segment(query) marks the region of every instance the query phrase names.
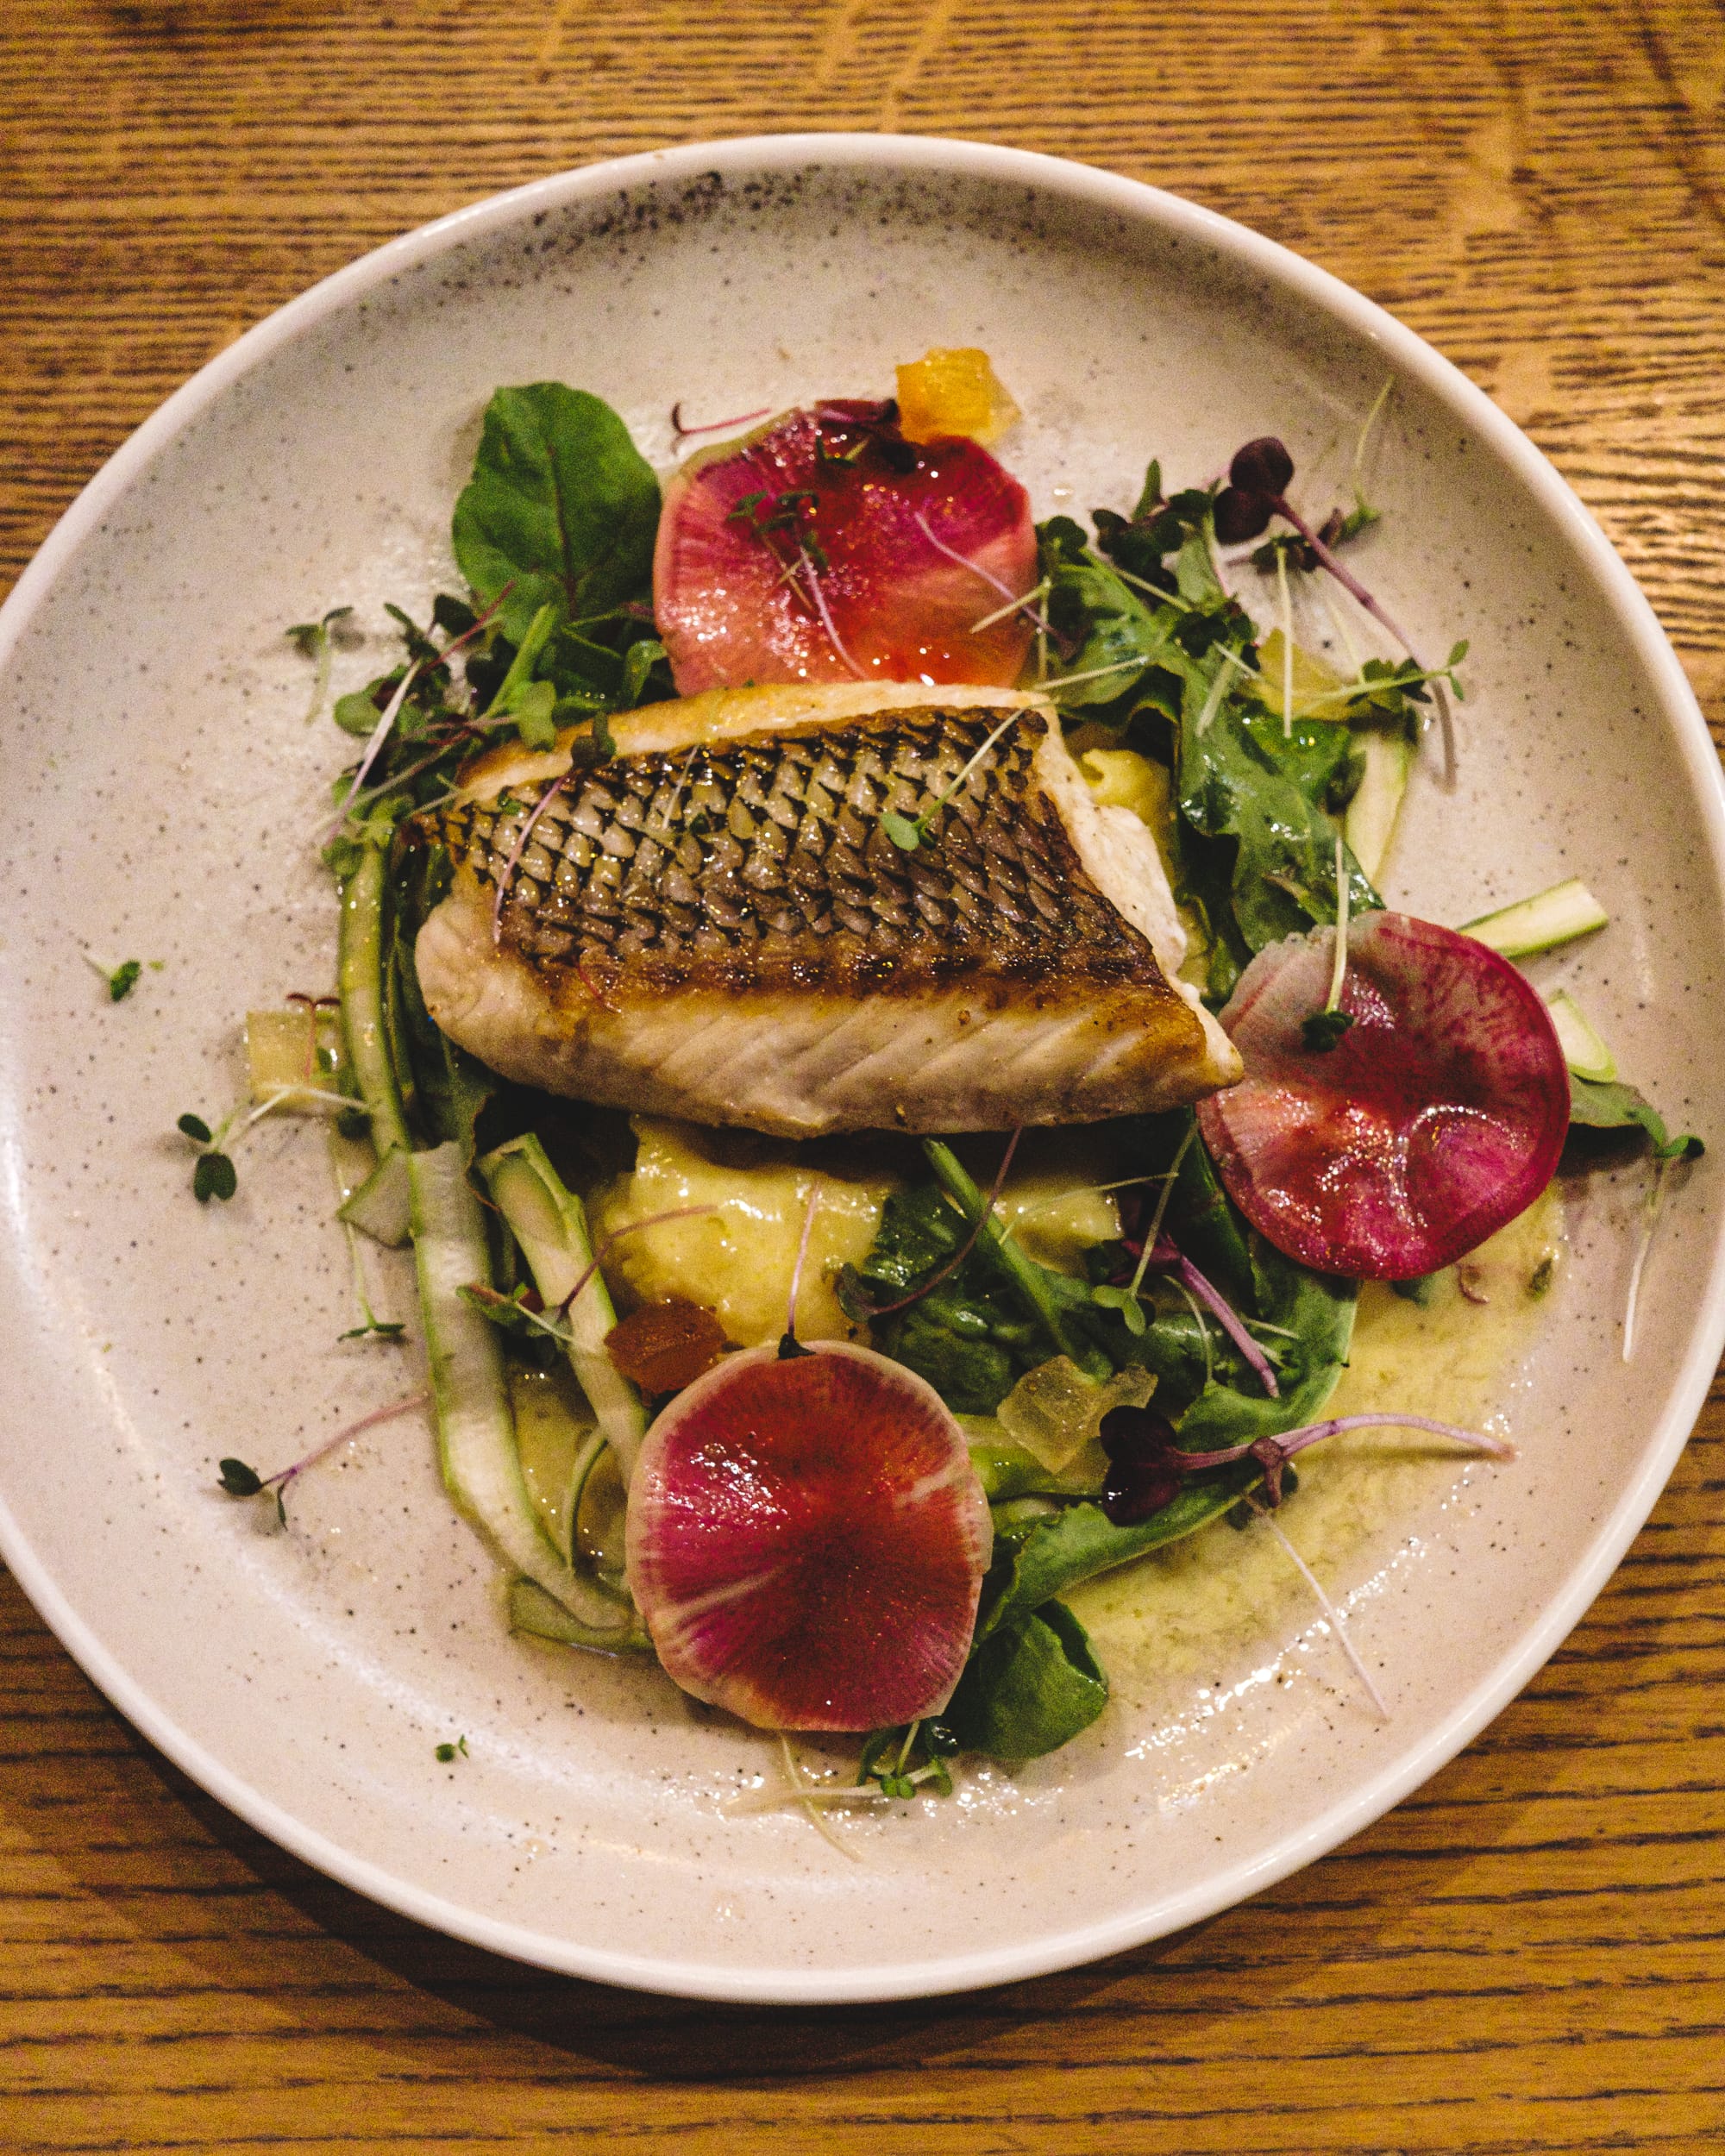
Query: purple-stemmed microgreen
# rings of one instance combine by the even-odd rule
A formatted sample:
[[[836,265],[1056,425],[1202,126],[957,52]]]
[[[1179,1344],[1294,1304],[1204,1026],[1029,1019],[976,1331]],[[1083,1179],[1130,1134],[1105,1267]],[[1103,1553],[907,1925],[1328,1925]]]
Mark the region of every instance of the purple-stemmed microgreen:
[[[432,1396],[429,1389],[372,1411],[334,1433],[292,1465],[266,1477],[238,1458],[226,1457],[218,1462],[220,1487],[231,1496],[248,1498],[267,1493],[272,1495],[280,1524],[285,1526],[285,1494],[294,1480],[342,1444],[350,1441],[370,1428],[428,1405]]]
[[[1327,999],[1321,1009],[1303,1019],[1302,1028],[1303,1044],[1309,1052],[1332,1052],[1355,1022],[1352,1015],[1339,1008],[1347,964],[1351,880],[1347,871],[1344,839],[1339,832],[1334,842],[1335,875],[1337,906],[1333,968]]]
[[[928,840],[930,823],[966,782],[1003,736],[1019,722],[1023,714],[1015,711],[988,735],[953,779],[919,816],[913,819],[893,809],[882,811],[880,821],[886,836],[901,850],[912,853]]]
[[[825,631],[836,653],[852,674],[859,680],[868,679],[867,671],[857,663],[841,637],[832,617],[810,548],[810,541],[806,536],[798,542],[806,591]],[[820,560],[825,567],[825,555]]]
[[[772,407],[762,408],[718,422],[690,425],[681,418],[682,399],[678,399],[671,408],[670,420],[674,437],[677,442],[699,435],[721,432],[747,425],[769,416]]]
[[[386,703],[368,740],[348,792],[324,836],[326,843],[342,830],[370,771],[381,753],[398,713],[424,662],[416,659],[405,671],[402,679]]]
[[[923,510],[914,511],[913,520],[927,541],[943,557],[969,570],[996,592],[1007,603],[1003,608],[972,626],[971,633],[976,633],[1011,613],[1021,611],[1042,635],[1052,635],[1052,625],[1036,602],[1049,588],[1045,582],[1026,594],[1015,594],[1006,581],[971,557],[950,546],[936,534]]]
[[[893,1315],[915,1303],[960,1268],[969,1257],[993,1217],[1022,1134],[1022,1125],[1014,1128],[1007,1143],[993,1182],[971,1229],[955,1252],[916,1288],[895,1300],[883,1305],[872,1304],[858,1292],[861,1276],[847,1265],[841,1275],[841,1304],[850,1317],[874,1320]]]
[[[603,1238],[589,1262],[555,1313],[559,1319],[565,1319],[575,1301],[600,1271],[603,1263],[618,1244],[629,1236],[673,1221],[705,1215],[722,1209],[717,1203],[706,1203],[662,1212],[624,1225]]]
[[[727,513],[726,521],[743,523],[758,537],[780,565],[782,581],[804,601],[819,622],[840,661],[857,680],[869,678],[844,642],[834,621],[819,578],[830,564],[812,530],[812,517],[819,498],[813,489],[795,488],[775,495],[767,487],[742,495]],[[782,536],[794,550],[788,556],[780,549],[778,540]]]
[[[797,1304],[813,1224],[821,1198],[820,1178],[817,1175],[812,1179],[789,1287],[786,1325],[778,1349],[779,1359],[785,1360],[807,1355],[812,1351],[800,1344],[796,1337],[796,1314]]]
[[[1280,1502],[1282,1474],[1288,1462],[1309,1446],[1333,1436],[1362,1428],[1407,1428],[1440,1435],[1501,1460],[1515,1459],[1516,1449],[1508,1441],[1438,1420],[1414,1414],[1387,1413],[1354,1414],[1325,1420],[1275,1436],[1263,1438],[1209,1452],[1177,1451],[1177,1460],[1182,1472],[1191,1473],[1228,1465],[1251,1457],[1263,1467],[1264,1488],[1271,1507]]]
[[[1454,654],[1445,669],[1427,669],[1400,624],[1333,552],[1330,544],[1288,500],[1286,492],[1295,469],[1291,456],[1278,438],[1265,436],[1245,444],[1230,462],[1229,482],[1216,498],[1214,514],[1215,531],[1226,544],[1239,543],[1259,536],[1273,517],[1278,517],[1297,534],[1308,553],[1401,645],[1423,680],[1433,685],[1445,750],[1445,784],[1453,785],[1455,771],[1454,728],[1443,685],[1458,660]],[[1285,549],[1277,548],[1277,567],[1285,574]]]
[[[567,771],[549,786],[519,828],[511,848],[499,874],[492,910],[492,938],[494,950],[502,948],[504,905],[512,878],[539,820],[551,805],[566,789],[572,773]]]
[[[1381,1720],[1390,1720],[1389,1709],[1351,1638],[1343,1618],[1318,1579],[1274,1516],[1272,1510],[1263,1504],[1253,1492],[1245,1500],[1253,1514],[1264,1521],[1312,1592],[1334,1633],[1335,1638],[1360,1680]]]

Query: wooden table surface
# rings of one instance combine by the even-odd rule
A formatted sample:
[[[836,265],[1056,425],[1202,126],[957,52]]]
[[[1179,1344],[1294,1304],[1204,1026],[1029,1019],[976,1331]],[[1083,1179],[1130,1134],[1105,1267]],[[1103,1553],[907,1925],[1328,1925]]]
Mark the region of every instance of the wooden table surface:
[[[1622,1570],[1550,1666],[1475,1746],[1381,1824],[1295,1879],[1189,1934],[1074,1973],[961,2000],[861,2010],[737,2012],[617,1993],[523,1970],[381,1913],[279,1853],[186,1783],[106,1706],[0,1574],[0,2145],[9,2150],[461,2151],[662,2143],[685,2152],[1418,2152],[1699,2151],[1725,2143],[1725,1402],[1717,1390],[1698,1433]],[[3,271],[7,458],[0,493],[0,568],[15,576],[82,483],[165,395],[250,323],[378,241],[501,187],[607,155],[699,137],[803,128],[891,128],[975,137],[1063,154],[1162,184],[1289,244],[1389,306],[1480,382],[1557,461],[1642,580],[1718,729],[1725,723],[1725,9],[1719,0],[1383,0],[1160,9],[1151,0],[730,0],[721,6],[524,0],[511,7],[333,0],[9,0],[0,35],[7,141]]]

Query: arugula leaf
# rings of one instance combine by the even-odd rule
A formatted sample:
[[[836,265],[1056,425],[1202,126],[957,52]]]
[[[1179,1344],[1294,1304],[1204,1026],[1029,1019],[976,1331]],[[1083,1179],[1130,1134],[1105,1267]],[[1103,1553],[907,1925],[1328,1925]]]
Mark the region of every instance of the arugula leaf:
[[[1090,558],[1082,530],[1070,518],[1056,517],[1038,529],[1041,574],[1049,581],[1049,618],[1073,649],[1062,666],[1062,675],[1074,677],[1068,686],[1057,678],[1051,693],[1063,710],[1076,710],[1113,705],[1138,689],[1151,667],[1183,668],[1184,656],[1174,639],[1175,614],[1170,608],[1152,608],[1109,567]]]
[[[1182,822],[1177,849],[1186,895],[1198,903],[1225,954],[1238,966],[1241,944],[1248,954],[1337,917],[1336,818],[1358,780],[1349,728],[1340,722],[1300,718],[1285,735],[1280,719],[1224,689],[1219,699],[1211,693],[1223,661],[1218,657],[1192,667],[1182,696],[1176,755],[1176,794]],[[1381,907],[1383,901],[1346,849],[1352,914]],[[1208,991],[1214,999],[1232,990],[1213,966]]]
[[[1063,1746],[1097,1718],[1108,1699],[1108,1683],[1080,1621],[1060,1601],[1049,1600],[1035,1611],[1025,1611],[991,1633],[973,1653],[944,1716],[946,1724],[962,1748],[1013,1761],[1040,1756]]]
[[[1622,1081],[1605,1082],[1585,1079],[1570,1072],[1571,1126],[1604,1130],[1639,1128],[1647,1133],[1657,1158],[1671,1160],[1700,1157],[1705,1148],[1700,1138],[1685,1132],[1672,1139],[1659,1112],[1634,1087]]]
[[[617,414],[599,398],[552,381],[497,390],[487,407],[473,476],[457,501],[452,526],[455,558],[483,606],[490,606],[509,587],[500,615],[505,636],[519,644],[541,605],[553,603],[561,620],[599,614],[649,590],[660,504],[659,483]]]

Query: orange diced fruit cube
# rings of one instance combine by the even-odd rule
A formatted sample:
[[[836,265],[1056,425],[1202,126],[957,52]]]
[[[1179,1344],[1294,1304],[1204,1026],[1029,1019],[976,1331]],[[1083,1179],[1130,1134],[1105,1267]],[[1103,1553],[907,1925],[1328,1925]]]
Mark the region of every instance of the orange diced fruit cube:
[[[931,349],[919,360],[896,367],[900,428],[906,439],[919,443],[941,436],[966,436],[987,448],[1000,440],[1020,417],[1019,408],[998,379],[985,351],[974,348]]]

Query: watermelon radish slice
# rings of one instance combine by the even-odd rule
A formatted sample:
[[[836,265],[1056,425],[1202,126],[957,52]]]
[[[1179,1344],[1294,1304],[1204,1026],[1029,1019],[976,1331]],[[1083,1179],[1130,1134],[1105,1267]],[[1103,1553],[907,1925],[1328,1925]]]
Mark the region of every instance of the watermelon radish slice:
[[[732,1355],[678,1395],[649,1427],[631,1482],[626,1537],[628,1578],[662,1665],[682,1689],[762,1728],[854,1731],[894,1726],[935,1713],[944,1705],[966,1661],[993,1532],[987,1501],[958,1425],[930,1384],[887,1357],[844,1344],[820,1343],[784,1359],[772,1345]]]
[[[1373,912],[1351,923],[1341,1008],[1354,1022],[1333,1049],[1317,1052],[1305,1044],[1303,1022],[1326,1003],[1336,931],[1327,927],[1265,949],[1250,964],[1220,1018],[1246,1065],[1243,1082],[1198,1106],[1199,1125],[1231,1198],[1272,1244],[1314,1271],[1389,1280],[1422,1275],[1452,1263],[1530,1205],[1554,1174],[1569,1122],[1569,1085],[1563,1052],[1541,997],[1513,966],[1471,937],[1396,912]]]
[[[950,436],[913,446],[900,433],[890,405],[851,402],[787,413],[750,436],[697,453],[668,483],[653,567],[655,615],[680,694],[748,683],[865,679],[1010,686],[1019,678],[1033,629],[1025,612],[1009,611],[1037,582],[1037,541],[1026,491],[975,441]],[[985,630],[973,624],[1009,609]]]

